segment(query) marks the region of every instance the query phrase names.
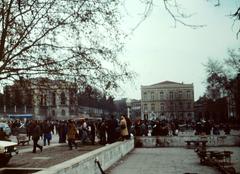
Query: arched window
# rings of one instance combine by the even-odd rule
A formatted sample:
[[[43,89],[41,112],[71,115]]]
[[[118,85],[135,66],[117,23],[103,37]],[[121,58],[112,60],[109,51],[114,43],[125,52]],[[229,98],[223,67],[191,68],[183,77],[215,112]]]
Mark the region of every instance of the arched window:
[[[61,105],[65,105],[66,103],[66,97],[64,92],[62,92],[61,95]]]

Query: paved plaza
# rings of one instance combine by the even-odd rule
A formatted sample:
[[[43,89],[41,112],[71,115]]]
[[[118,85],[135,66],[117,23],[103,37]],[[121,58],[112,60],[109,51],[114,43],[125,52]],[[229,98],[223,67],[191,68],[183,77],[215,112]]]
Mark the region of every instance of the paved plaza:
[[[116,163],[106,171],[105,170],[106,174],[174,174],[194,173],[197,174],[216,174],[220,173],[218,170],[212,167],[206,166],[201,165],[199,158],[194,150],[183,147],[158,147],[156,148],[136,148]],[[69,160],[73,158],[77,157],[101,147],[103,146],[98,145],[82,145],[77,149],[69,150],[67,144],[58,144],[58,135],[54,135],[50,146],[44,146],[43,153],[38,149],[36,154],[31,153],[32,151],[32,140],[29,145],[19,146],[19,151],[20,153],[12,158],[6,168],[24,168],[37,169],[41,170]],[[233,151],[232,160],[233,164],[237,172],[240,173],[240,147],[207,147],[207,150]],[[16,141],[16,137],[12,136],[12,141]],[[236,136],[240,132],[233,132]],[[41,139],[38,144],[43,144]],[[185,134],[189,134],[186,131]]]
[[[123,159],[118,162],[108,170],[105,172],[108,174],[182,174],[186,173],[203,174],[219,174],[219,171],[211,167],[200,165],[199,159],[197,155],[193,149],[181,148],[136,148]],[[213,150],[229,150],[233,151],[232,161],[234,164],[235,169],[236,167],[237,172],[240,172],[240,147],[222,147],[218,148],[208,148]]]

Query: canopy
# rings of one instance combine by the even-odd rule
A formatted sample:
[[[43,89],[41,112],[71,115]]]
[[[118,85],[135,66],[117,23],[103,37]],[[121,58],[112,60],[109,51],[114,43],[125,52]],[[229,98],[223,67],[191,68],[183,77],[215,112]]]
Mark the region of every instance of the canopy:
[[[19,118],[17,119],[26,118],[32,118],[32,114],[9,114],[8,117],[11,118]]]

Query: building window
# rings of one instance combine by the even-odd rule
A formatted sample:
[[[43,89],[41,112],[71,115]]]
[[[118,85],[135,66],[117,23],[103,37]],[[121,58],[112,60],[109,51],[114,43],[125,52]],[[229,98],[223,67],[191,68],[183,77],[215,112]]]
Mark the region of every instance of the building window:
[[[74,96],[74,92],[72,91],[70,91],[69,96],[69,103],[70,105],[74,105],[75,101],[74,103],[75,99]]]
[[[175,92],[175,99],[179,98],[178,97],[178,92]]]
[[[62,92],[61,95],[61,105],[65,105],[66,103],[66,97],[64,92]]]
[[[44,95],[44,106],[47,106],[47,95]]]
[[[163,111],[164,111],[164,103],[161,103],[160,106],[160,110]]]
[[[52,105],[55,106],[56,106],[56,93],[54,91],[52,94]]]
[[[46,106],[47,104],[47,96],[43,94],[40,96],[40,106]]]
[[[55,116],[55,110],[52,110],[52,116]]]
[[[71,109],[70,112],[71,116],[72,115],[75,113],[73,109]]]
[[[183,107],[183,103],[181,102],[179,102],[179,107],[182,111]]]
[[[180,115],[180,120],[184,120],[184,115],[185,114],[181,113],[180,113],[179,117]]]
[[[154,100],[154,92],[151,92],[151,100]]]
[[[180,100],[182,97],[182,91],[179,91],[178,96]]]
[[[40,106],[43,106],[43,99],[44,101],[43,95],[40,95]]]
[[[147,111],[148,110],[147,105],[148,104],[144,104],[144,109],[143,107],[144,111]]]
[[[143,97],[144,100],[147,100],[147,92],[144,92]]]
[[[164,99],[164,92],[162,90],[160,93],[160,98],[161,100]]]
[[[170,110],[173,111],[174,109],[174,107],[173,102],[170,102]]]
[[[191,107],[191,103],[189,101],[187,104],[187,108],[190,109]]]
[[[190,99],[190,94],[191,96],[189,89],[187,92],[187,99]]]
[[[151,111],[154,112],[155,112],[155,104],[151,104]]]
[[[62,116],[65,116],[66,114],[65,110],[63,109],[61,113]]]
[[[170,96],[170,100],[173,100],[173,92],[171,90],[169,96]]]

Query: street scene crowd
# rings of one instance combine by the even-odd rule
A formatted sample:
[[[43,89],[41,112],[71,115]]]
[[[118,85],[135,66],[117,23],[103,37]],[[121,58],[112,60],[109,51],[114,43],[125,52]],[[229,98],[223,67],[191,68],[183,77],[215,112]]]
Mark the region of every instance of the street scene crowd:
[[[102,145],[113,143],[120,140],[130,139],[131,135],[136,136],[177,136],[181,132],[185,130],[189,130],[193,131],[195,135],[219,135],[222,129],[226,135],[230,134],[231,129],[228,124],[216,124],[211,121],[204,121],[204,120],[197,122],[185,122],[185,124],[181,124],[181,122],[177,120],[173,120],[169,121],[165,120],[151,120],[153,121],[137,119],[135,120],[130,120],[127,116],[123,115],[120,118],[120,120],[116,119],[114,115],[110,115],[109,119],[93,120],[88,119],[70,120],[56,120],[52,121],[48,120],[27,120],[25,121],[17,119],[15,120],[10,120],[7,122],[11,130],[12,134],[18,135],[20,133],[25,133],[29,141],[33,140],[33,153],[36,153],[36,148],[39,148],[41,152],[43,149],[43,147],[37,143],[41,139],[43,142],[43,146],[50,145],[52,137],[52,134],[57,134],[59,138],[58,143],[68,143],[70,151],[74,145],[77,149],[77,145],[76,141],[79,141],[83,144],[93,144],[98,143]],[[9,139],[1,128],[0,135],[0,140],[5,140]],[[22,128],[25,131],[21,131]]]

